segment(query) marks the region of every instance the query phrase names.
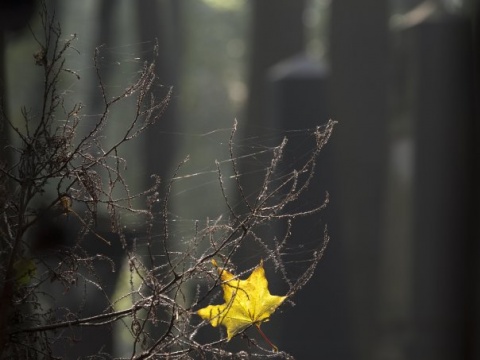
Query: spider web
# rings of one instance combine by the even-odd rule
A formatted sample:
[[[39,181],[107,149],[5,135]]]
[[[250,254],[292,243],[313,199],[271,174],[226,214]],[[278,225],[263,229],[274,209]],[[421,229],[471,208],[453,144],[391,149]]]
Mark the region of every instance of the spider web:
[[[282,294],[292,295],[307,282],[321,256],[328,237],[325,232],[322,211],[326,203],[325,189],[320,189],[316,167],[320,151],[326,143],[333,127],[332,123],[309,129],[285,130],[258,126],[254,136],[246,136],[246,126],[226,115],[214,123],[195,124],[192,120],[180,126],[179,131],[157,131],[163,136],[175,138],[180,145],[174,154],[170,154],[174,168],[173,175],[162,179],[158,194],[146,193],[135,199],[135,207],[148,207],[146,212],[131,211],[126,208],[115,216],[122,228],[114,229],[128,238],[129,247],[124,255],[128,262],[127,276],[129,289],[111,296],[112,284],[106,283],[103,273],[116,271],[121,261],[105,251],[104,236],[96,233],[91,222],[81,231],[76,253],[69,254],[54,265],[46,265],[41,281],[47,284],[47,275],[61,276],[65,292],[75,292],[82,300],[78,307],[67,306],[56,308],[61,317],[68,318],[72,311],[80,315],[88,313],[91,290],[99,291],[110,309],[117,308],[123,299],[131,296],[133,306],[143,307],[158,306],[148,302],[152,289],[161,289],[180,273],[184,278],[174,286],[176,293],[168,301],[164,296],[159,298],[167,309],[174,302],[174,308],[186,318],[192,314],[192,308],[201,302],[218,287],[218,277],[208,260],[215,257],[228,268],[237,268],[235,273],[242,276],[259,263],[260,259],[277,272],[279,281],[271,281],[272,286],[280,285]],[[106,172],[97,174],[107,184],[112,173],[124,172],[126,181],[120,180],[120,191],[112,195],[123,197],[122,191],[133,194],[142,193],[142,187],[152,181],[149,165],[143,161],[145,148],[142,143],[142,133],[113,153],[113,166],[106,162]],[[106,48],[121,59],[114,64],[106,58],[98,57],[93,68],[79,67],[80,79],[90,70],[115,65],[121,79],[112,80],[100,71],[101,95],[108,99],[122,93],[125,86],[138,76],[138,65],[144,63],[135,53],[138,43],[125,47]],[[128,125],[120,120],[128,117],[135,102],[127,96],[122,97],[122,105],[107,114],[115,121],[98,129],[98,140],[92,144],[91,153],[101,152],[111,144],[116,144]],[[106,112],[96,112],[96,106],[87,95],[86,109],[81,116],[78,130],[85,135]],[[66,92],[74,95],[68,99],[73,103],[90,93],[89,87],[71,81]],[[187,320],[178,322],[178,328],[185,326],[184,334],[193,334],[203,325]],[[135,326],[139,320],[134,316],[130,325],[120,320],[131,335],[136,336]],[[295,225],[298,220],[307,216],[314,219],[307,225],[299,228]],[[295,233],[299,230],[303,233],[301,239],[295,238]],[[141,277],[142,286],[136,284],[136,278]],[[87,239],[86,234],[89,230],[94,236]],[[89,316],[85,315],[82,321],[89,322]],[[162,125],[160,120],[150,128]],[[82,214],[81,210],[75,208],[76,213]],[[61,324],[69,325],[67,320]]]
[[[233,221],[232,210],[240,215],[248,213],[244,202],[254,204],[263,184],[264,178],[271,168],[272,158],[284,138],[288,138],[289,142],[285,150],[286,158],[281,161],[275,174],[269,182],[272,187],[280,186],[296,169],[300,168],[312,152],[314,129],[302,129],[287,131],[275,129],[262,129],[264,134],[246,138],[232,139],[229,145],[232,128],[223,128],[200,134],[190,133],[174,134],[189,139],[194,138],[197,146],[212,157],[205,157],[202,151],[200,162],[198,156],[187,154],[188,159],[167,183],[171,188],[168,196],[169,250],[180,256],[186,251],[197,251],[198,255],[210,246],[211,239],[205,238],[204,243],[194,241],[194,250],[191,246],[193,240],[209,232],[220,237],[230,230]],[[324,221],[321,213],[312,215],[308,228],[303,228],[301,242],[289,241],[284,244],[279,252],[274,254],[275,246],[297,229],[294,219],[287,220],[273,218],[263,224],[259,224],[259,236],[245,244],[246,251],[240,251],[241,255],[236,257],[235,265],[245,271],[256,265],[261,258],[280,257],[286,265],[295,272],[296,267],[299,272],[304,269],[324,238]],[[305,196],[284,211],[301,214],[322,205],[325,200],[325,189],[317,189],[314,197]],[[136,236],[138,249],[144,247],[150,241],[163,241],[165,234],[161,229],[165,224],[164,205],[161,199],[153,214],[160,229],[148,236]],[[151,254],[161,262],[165,255],[163,249],[157,253]],[[312,187],[322,186],[317,182]],[[274,197],[281,197],[281,192]]]
[[[177,125],[178,131],[163,131],[161,117],[152,128],[162,138],[171,137],[177,145],[175,151],[165,155],[170,157],[173,168],[182,163],[172,176],[161,179],[163,192],[169,186],[168,203],[169,249],[180,255],[201,231],[228,227],[232,220],[232,215],[226,203],[233,209],[245,207],[245,202],[254,203],[272,163],[272,158],[284,138],[289,139],[283,157],[276,166],[276,171],[269,184],[280,184],[308,160],[315,148],[315,128],[290,130],[260,126],[249,130],[250,136],[244,135],[248,126],[240,120],[235,135],[231,140],[231,135],[234,123],[232,110],[225,106],[215,109],[215,99],[203,106],[199,116],[194,114],[197,108],[190,108],[181,87],[178,93],[174,93],[179,109],[178,117],[183,120]],[[146,48],[154,43],[132,43],[128,45],[100,48],[99,67],[108,71],[105,76],[107,94],[116,94],[133,81],[145,58],[151,54],[151,50],[139,51],[139,48]],[[325,224],[321,214],[316,214],[308,224],[308,229],[302,228],[303,240],[284,247],[279,255],[291,262],[289,268],[299,267],[318,247],[324,236],[323,229]],[[145,149],[140,138],[127,145],[120,154],[125,159],[126,179],[135,193],[148,185],[150,179],[149,164],[145,163]],[[122,214],[122,221],[135,233],[134,238],[139,252],[150,242],[161,242],[165,236],[163,228],[165,222],[163,198],[153,208],[153,225],[150,235],[142,235],[146,225],[143,217],[127,212]],[[283,237],[282,230],[286,231],[286,222],[273,220],[263,225],[261,232],[266,239],[263,248],[254,247],[255,251],[243,253],[237,264],[245,269],[254,266],[261,257],[273,256],[262,252],[270,248]],[[319,206],[324,202],[326,189],[319,189],[322,185],[316,174],[313,196],[304,196],[289,207],[289,211],[300,213]],[[122,132],[121,122],[115,121],[105,133],[104,140],[108,142]],[[128,100],[112,116],[124,117],[132,105]],[[80,97],[89,91],[73,83],[68,89]],[[166,255],[157,245],[156,252],[149,254],[160,261]],[[83,66],[79,72],[89,74],[95,67]],[[83,115],[92,120],[101,114]],[[213,107],[212,112],[215,116],[208,114],[207,107]],[[221,83],[222,78],[211,80]],[[157,82],[156,87],[165,87]]]

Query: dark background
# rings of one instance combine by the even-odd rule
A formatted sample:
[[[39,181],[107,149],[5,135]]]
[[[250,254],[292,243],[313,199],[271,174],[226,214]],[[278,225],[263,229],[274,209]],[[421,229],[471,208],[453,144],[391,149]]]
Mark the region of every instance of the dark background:
[[[198,169],[218,158],[218,142],[225,141],[234,118],[238,119],[244,139],[256,138],[259,146],[274,131],[314,128],[332,118],[339,121],[331,142],[321,158],[322,179],[313,190],[320,197],[328,188],[332,202],[321,220],[328,223],[332,241],[313,279],[295,299],[297,306],[286,308],[264,327],[278,347],[301,359],[315,358],[330,359],[445,360],[480,359],[479,183],[478,173],[479,157],[479,1],[286,0],[233,1],[191,1],[169,0],[124,2],[104,1],[47,1],[48,7],[55,8],[66,37],[72,31],[79,35],[80,60],[72,66],[88,74],[94,47],[105,43],[103,72],[108,82],[116,86],[119,77],[134,74],[136,53],[146,57],[156,37],[160,46],[159,78],[166,86],[157,90],[160,97],[173,84],[175,98],[156,132],[148,132],[146,141],[129,152],[141,170],[127,176],[140,189],[143,179],[155,172],[167,177],[184,154],[193,151]],[[2,99],[15,120],[21,121],[18,110],[22,104],[33,107],[40,82],[32,70],[34,46],[25,24],[27,20],[35,27],[34,1],[14,1],[1,3]],[[205,207],[200,194],[182,198],[180,190],[175,207],[186,208],[183,218],[200,218],[223,212],[221,206]],[[87,97],[87,111],[93,115],[97,106],[93,82],[86,74],[82,83],[71,90],[80,97]],[[297,236],[299,243],[321,234],[301,230]],[[219,137],[194,136],[217,129]],[[314,224],[304,223],[302,229],[314,228]],[[200,178],[200,187],[209,182]],[[128,68],[114,66],[117,61]]]

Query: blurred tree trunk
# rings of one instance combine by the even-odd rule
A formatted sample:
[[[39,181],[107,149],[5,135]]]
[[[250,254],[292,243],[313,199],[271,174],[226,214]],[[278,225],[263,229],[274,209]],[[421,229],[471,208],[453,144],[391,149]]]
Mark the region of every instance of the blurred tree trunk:
[[[271,137],[271,127],[280,127],[279,123],[274,125],[270,110],[271,97],[268,78],[268,72],[276,64],[304,51],[305,47],[303,16],[306,0],[263,0],[250,2],[252,14],[249,43],[250,47],[248,75],[247,79],[249,94],[245,112],[245,122],[240,121],[239,129],[240,135],[246,139],[261,139],[254,145],[269,146],[277,146],[281,140]],[[245,163],[239,162],[240,172],[249,175],[242,178],[243,193],[247,196],[250,203],[254,202],[261,188],[265,168],[271,159],[269,155],[256,154],[255,158],[258,168],[252,168],[252,162],[247,159]],[[252,267],[258,264],[259,259],[255,256],[257,243],[250,243],[239,250],[235,256],[244,267]],[[269,337],[275,342],[280,333],[280,328],[275,329],[269,329]],[[274,229],[266,230],[265,239],[272,238]],[[271,282],[271,286],[275,289],[275,283]],[[252,152],[250,147],[246,152]],[[242,199],[237,203],[242,204]]]
[[[445,14],[440,18],[429,19],[406,31],[409,49],[415,62],[415,68],[418,72],[412,112],[415,120],[415,159],[413,209],[413,294],[412,298],[413,331],[409,359],[436,359],[440,360],[469,359],[479,359],[474,355],[479,333],[474,322],[480,321],[475,300],[477,290],[473,284],[478,283],[478,238],[474,238],[477,220],[474,216],[477,201],[472,170],[475,164],[474,111],[473,57],[470,19],[464,16]]]
[[[350,314],[353,351],[357,359],[372,359],[378,335],[376,331],[377,281],[379,266],[382,216],[387,154],[387,115],[388,31],[388,2],[381,0],[344,0],[332,2],[330,42],[331,66],[332,71],[331,86],[332,113],[339,122],[335,132],[334,150],[337,165],[338,197],[333,201],[337,202],[342,227],[338,237],[332,241],[343,242],[348,269],[348,310]]]
[[[306,0],[263,0],[251,2],[252,9],[251,44],[250,63],[248,79],[249,93],[246,115],[248,126],[247,132],[254,135],[259,131],[258,126],[267,126],[266,100],[267,102],[266,79],[266,72],[275,64],[305,50],[304,29],[302,19]]]
[[[9,157],[6,148],[11,145],[10,128],[7,123],[7,117],[9,116],[8,105],[8,98],[6,78],[7,71],[5,59],[6,37],[8,33],[12,34],[16,31],[22,30],[27,24],[34,12],[35,8],[35,2],[31,0],[2,2],[0,6],[0,166],[8,168],[12,161]],[[6,324],[9,313],[9,310],[12,305],[13,285],[9,278],[10,271],[4,267],[5,272],[0,279],[0,357],[2,357],[5,335]],[[3,247],[4,241],[0,241],[1,262],[5,265],[12,257],[18,254],[8,247],[6,251]],[[7,178],[4,183],[0,183],[0,199],[6,199],[1,195],[11,191],[10,182]],[[0,230],[0,234],[7,234],[8,230],[4,226],[3,220]],[[2,217],[4,211],[6,210],[2,208]],[[3,173],[0,177],[4,177]]]
[[[1,109],[0,114],[0,162],[4,162],[8,163],[12,159],[8,159],[5,150],[5,146],[11,144],[9,137],[9,129],[6,123],[6,117],[9,116],[8,111],[8,99],[6,77],[7,71],[5,61],[5,52],[7,35],[13,35],[17,32],[22,30],[29,22],[36,8],[36,2],[33,0],[18,0],[16,1],[4,1],[0,6],[0,105]]]
[[[158,56],[156,60],[156,73],[158,81],[157,86],[154,90],[154,96],[158,99],[164,98],[172,88],[178,84],[178,74],[180,31],[179,21],[180,11],[180,5],[178,0],[161,0],[159,1],[140,1],[136,2],[139,30],[139,39],[142,53],[152,53],[153,46],[158,42]],[[177,127],[176,120],[176,107],[175,96],[172,96],[167,109],[151,128],[145,133],[145,145],[142,155],[147,176],[154,174],[159,175],[163,184],[162,189],[169,183],[172,174],[177,146],[175,139],[172,135]],[[157,327],[150,329],[151,334],[155,337],[160,337],[167,330],[161,322]],[[158,240],[153,246],[152,251],[156,254],[164,254],[164,248]],[[153,229],[153,233],[161,233],[161,228],[157,226]],[[158,316],[165,316],[165,314],[158,314]],[[173,88],[174,94],[177,89]],[[151,266],[160,265],[156,263]]]
[[[115,0],[101,0],[99,3],[99,17],[101,20],[101,26],[98,27],[98,31],[96,34],[96,38],[91,41],[95,48],[100,47],[102,62],[109,65],[105,66],[101,66],[99,70],[101,76],[104,81],[109,81],[114,68],[110,65],[116,60],[112,58],[111,52],[107,51],[102,51],[101,47],[106,46],[113,46],[115,39],[114,23],[115,25],[114,11],[111,10],[115,8]],[[101,113],[103,106],[103,100],[99,92],[97,81],[95,78],[95,82],[92,86],[92,90],[89,92],[91,111],[94,114]]]
[[[271,120],[267,111],[269,98],[267,86],[267,72],[273,65],[294,55],[303,52],[305,48],[304,28],[302,20],[306,0],[263,0],[250,2],[252,9],[252,15],[250,35],[250,51],[248,75],[248,83],[249,95],[246,107],[245,124],[240,123],[240,130],[245,138],[259,137],[261,138],[267,127],[272,126]],[[252,194],[252,201],[258,192],[258,185],[262,179],[258,176],[249,176],[244,185],[246,194]],[[262,145],[268,146],[277,144],[266,144],[262,138]],[[253,168],[248,171],[252,173]]]
[[[0,33],[0,105],[1,109],[0,116],[0,163],[9,163],[4,150],[9,143],[9,131],[7,127],[6,120],[7,111],[6,90],[6,85],[5,52],[5,35],[3,30]]]
[[[178,63],[181,38],[179,19],[181,7],[178,0],[163,0],[159,1],[137,1],[137,12],[139,28],[139,39],[146,52],[151,51],[155,42],[158,41],[159,55],[157,59],[157,75],[159,83],[164,86],[155,89],[155,95],[157,99],[165,97],[172,86],[175,93],[178,80]],[[157,124],[146,133],[146,145],[144,159],[148,173],[160,175],[164,184],[168,182],[171,175],[171,170],[174,165],[173,161],[177,145],[171,135],[177,127],[175,118],[176,112],[175,96],[173,96],[164,114],[157,120]]]
[[[139,46],[138,52],[146,60],[152,60],[155,42],[158,41],[158,56],[156,60],[157,65],[156,70],[158,82],[154,91],[154,96],[158,99],[165,98],[171,87],[177,85],[177,65],[180,35],[178,21],[180,6],[178,1],[168,0],[158,1],[140,1],[132,4],[138,26],[136,30]],[[168,180],[175,147],[171,134],[175,128],[175,104],[172,100],[166,111],[157,121],[156,125],[146,132],[142,160],[147,171],[147,177],[152,174],[157,174],[161,176],[164,183]],[[110,47],[118,41],[115,29],[115,25],[118,21],[115,17],[114,9],[115,0],[103,0],[100,5],[100,16],[102,23],[96,40],[99,45],[106,44]],[[101,69],[103,79],[110,79],[110,73],[115,69],[110,65],[116,61],[112,56],[110,51],[103,51],[102,56],[102,62],[108,64]],[[95,103],[102,99],[95,91],[91,100],[94,107],[103,106]]]

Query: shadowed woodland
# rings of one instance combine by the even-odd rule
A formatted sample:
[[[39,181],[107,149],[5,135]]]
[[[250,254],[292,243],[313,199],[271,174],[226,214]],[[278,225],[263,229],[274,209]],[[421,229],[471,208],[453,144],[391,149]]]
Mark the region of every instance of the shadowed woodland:
[[[421,1],[229,0],[115,2],[110,0],[79,2],[75,1],[9,1],[1,5],[1,48],[0,227],[0,357],[24,359],[74,358],[137,359],[295,358],[370,359],[477,359],[480,355],[478,193],[478,1]],[[229,340],[226,327],[213,327],[196,313],[199,309],[226,302],[229,283],[220,269],[245,280],[263,262],[270,293],[287,297],[258,333],[252,325]]]

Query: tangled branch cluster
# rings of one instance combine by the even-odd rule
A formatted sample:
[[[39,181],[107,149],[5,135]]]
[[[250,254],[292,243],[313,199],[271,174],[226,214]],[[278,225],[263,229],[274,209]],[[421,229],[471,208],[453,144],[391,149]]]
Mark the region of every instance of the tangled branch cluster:
[[[305,266],[300,276],[290,277],[283,258],[291,244],[292,223],[299,217],[314,216],[327,206],[328,195],[310,210],[292,211],[312,183],[319,154],[331,136],[335,122],[331,121],[313,131],[314,142],[308,158],[295,170],[285,173],[281,170],[287,139],[274,148],[257,195],[252,202],[244,193],[234,147],[237,124],[233,127],[229,143],[233,182],[227,182],[223,172],[217,163],[219,188],[229,211],[226,222],[196,223],[193,236],[185,242],[181,251],[173,243],[170,231],[170,199],[176,176],[160,191],[160,180],[156,176],[151,187],[140,193],[132,193],[123,176],[125,161],[119,156],[119,148],[139,136],[159,119],[170,99],[170,95],[156,100],[152,92],[156,79],[154,61],[145,63],[136,81],[118,95],[110,98],[100,74],[97,51],[94,58],[103,110],[86,135],[79,136],[79,127],[84,121],[81,103],[68,107],[59,85],[62,76],[78,76],[65,65],[65,53],[74,50],[75,35],[63,42],[60,26],[43,11],[43,39],[37,39],[40,49],[34,60],[44,71],[44,82],[41,117],[33,117],[24,110],[25,129],[16,126],[3,110],[2,118],[21,145],[8,147],[9,157],[0,163],[0,254],[2,262],[0,268],[0,355],[16,358],[60,358],[57,345],[72,340],[75,329],[104,328],[109,333],[117,324],[128,336],[129,359],[262,358],[291,358],[287,353],[273,351],[253,341],[247,353],[229,350],[225,335],[214,341],[203,341],[201,334],[207,325],[194,312],[211,302],[218,290],[221,281],[210,263],[214,257],[228,267],[233,267],[232,259],[238,251],[253,242],[261,246],[263,261],[273,263],[288,288],[287,298],[291,298],[309,280],[322,256],[328,241],[326,227],[317,244],[304,260]],[[128,265],[129,290],[114,299],[98,269],[106,263],[109,271],[118,271],[119,262],[100,250],[119,245]],[[131,116],[122,120],[129,124],[123,135],[107,148],[103,139],[112,108],[125,99],[134,97],[135,107]],[[142,252],[137,241],[130,240],[119,215],[126,211],[144,216],[145,222]],[[39,236],[46,223],[49,227],[76,223],[74,231],[69,231],[69,246],[64,246]],[[84,284],[79,309],[60,308],[50,291],[53,283],[59,287],[63,297],[74,296]],[[107,305],[96,314],[83,315],[91,285],[104,296]],[[267,240],[257,231],[278,222],[286,224],[283,236]],[[98,208],[106,209],[110,219],[110,228],[107,234],[97,229]],[[243,204],[241,212],[230,200],[232,191]],[[114,358],[100,348],[91,358]],[[98,247],[92,251],[86,243],[86,237]],[[142,201],[145,205],[142,209],[134,206]],[[155,224],[161,223],[160,237]],[[38,203],[50,199],[42,208]]]

